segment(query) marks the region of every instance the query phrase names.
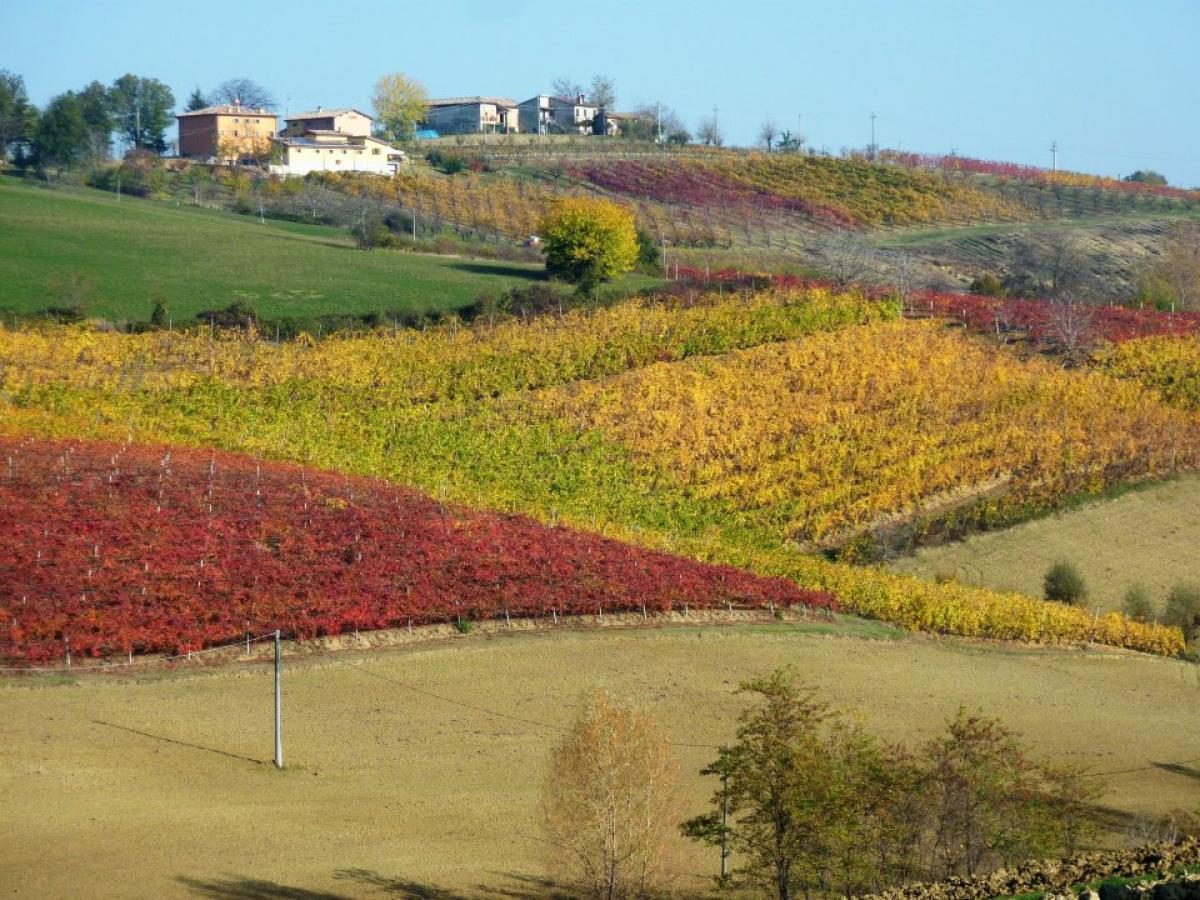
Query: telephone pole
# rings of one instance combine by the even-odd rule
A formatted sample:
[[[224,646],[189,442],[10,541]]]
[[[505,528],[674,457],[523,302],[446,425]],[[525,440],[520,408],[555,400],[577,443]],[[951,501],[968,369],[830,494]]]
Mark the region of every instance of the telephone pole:
[[[275,726],[275,742],[274,763],[277,769],[283,769],[282,735],[281,730],[281,659],[280,630],[276,629],[274,633],[275,664],[274,671],[274,704]]]
[[[1057,170],[1057,160],[1058,146],[1056,141],[1053,141],[1050,147],[1050,151],[1052,155],[1052,180]]]
[[[869,158],[874,159],[876,155],[876,129],[875,127],[877,116],[874,111],[870,114],[871,128],[871,141],[869,149]]]

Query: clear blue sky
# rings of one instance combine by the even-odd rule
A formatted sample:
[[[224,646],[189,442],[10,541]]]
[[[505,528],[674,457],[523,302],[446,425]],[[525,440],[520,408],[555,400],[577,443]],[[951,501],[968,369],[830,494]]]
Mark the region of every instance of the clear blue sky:
[[[545,90],[555,76],[568,75],[585,84],[597,72],[616,80],[620,107],[661,100],[679,111],[691,128],[715,108],[731,142],[752,143],[764,118],[792,128],[799,113],[809,142],[832,151],[869,142],[869,113],[877,112],[877,141],[883,146],[1049,165],[1049,143],[1059,142],[1060,166],[1107,175],[1154,167],[1182,186],[1200,186],[1200,0],[1006,0],[824,0],[817,2],[778,0],[566,3],[537,0],[391,0],[287,0],[210,5],[110,0],[38,0],[6,8],[0,33],[0,66],[23,75],[35,103],[95,78],[108,82],[126,72],[156,77],[171,85],[181,106],[193,87],[209,88],[228,77],[247,76],[265,85],[294,112],[319,105],[368,107],[372,83],[382,74],[399,70],[422,80],[432,96],[494,94],[521,100]]]

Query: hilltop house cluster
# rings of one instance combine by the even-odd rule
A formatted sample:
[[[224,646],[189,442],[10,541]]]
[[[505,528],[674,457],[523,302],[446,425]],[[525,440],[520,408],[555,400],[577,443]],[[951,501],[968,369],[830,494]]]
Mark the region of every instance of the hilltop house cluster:
[[[323,109],[287,116],[281,130],[278,115],[267,110],[234,105],[218,105],[178,114],[180,156],[227,161],[270,157],[269,171],[278,174],[302,176],[315,171],[347,171],[389,175],[397,172],[406,159],[405,152],[374,136],[374,118],[354,108]],[[607,112],[580,94],[573,99],[541,94],[520,103],[503,98],[478,96],[431,100],[417,137],[479,133],[577,134],[618,135],[625,115]]]

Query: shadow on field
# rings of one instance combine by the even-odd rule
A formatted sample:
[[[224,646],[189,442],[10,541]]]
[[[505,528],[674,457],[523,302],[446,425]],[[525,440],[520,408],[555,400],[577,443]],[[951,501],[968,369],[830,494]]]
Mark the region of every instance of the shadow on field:
[[[1193,768],[1176,762],[1158,762],[1153,763],[1154,767],[1164,771],[1194,779],[1200,780],[1200,769]]]
[[[514,265],[505,265],[483,262],[463,261],[459,260],[449,263],[447,267],[479,275],[493,275],[514,278],[520,278],[531,281],[544,281],[548,279],[544,271],[537,269],[526,269],[518,268]]]
[[[216,748],[205,746],[143,731],[133,728],[100,720],[92,720],[93,724],[99,725],[133,734],[142,737],[223,756],[260,765],[265,765],[267,761],[244,756]]]
[[[193,894],[213,900],[350,900],[343,895],[310,890],[258,879],[237,877],[207,880],[179,876],[176,880],[187,888]]]
[[[402,878],[389,877],[368,869],[344,869],[335,871],[335,878],[351,880],[361,885],[368,885],[382,892],[411,900],[466,900],[481,897],[508,898],[512,900],[549,900],[562,895],[555,891],[553,883],[545,879],[514,873],[498,873],[508,884],[501,885],[481,884],[468,894],[461,893],[425,883]]]

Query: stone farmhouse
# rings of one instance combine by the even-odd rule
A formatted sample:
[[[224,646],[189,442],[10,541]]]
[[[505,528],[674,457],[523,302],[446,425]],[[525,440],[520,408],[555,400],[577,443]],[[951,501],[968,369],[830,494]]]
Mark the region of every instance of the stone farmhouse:
[[[204,159],[214,159],[220,162],[238,162],[249,159],[264,159],[269,155],[271,141],[277,134],[278,116],[266,110],[233,105],[216,105],[177,115],[179,136],[178,151],[181,156]]]
[[[520,129],[517,102],[505,98],[476,96],[430,100],[423,126],[444,135],[476,133],[517,133]]]

